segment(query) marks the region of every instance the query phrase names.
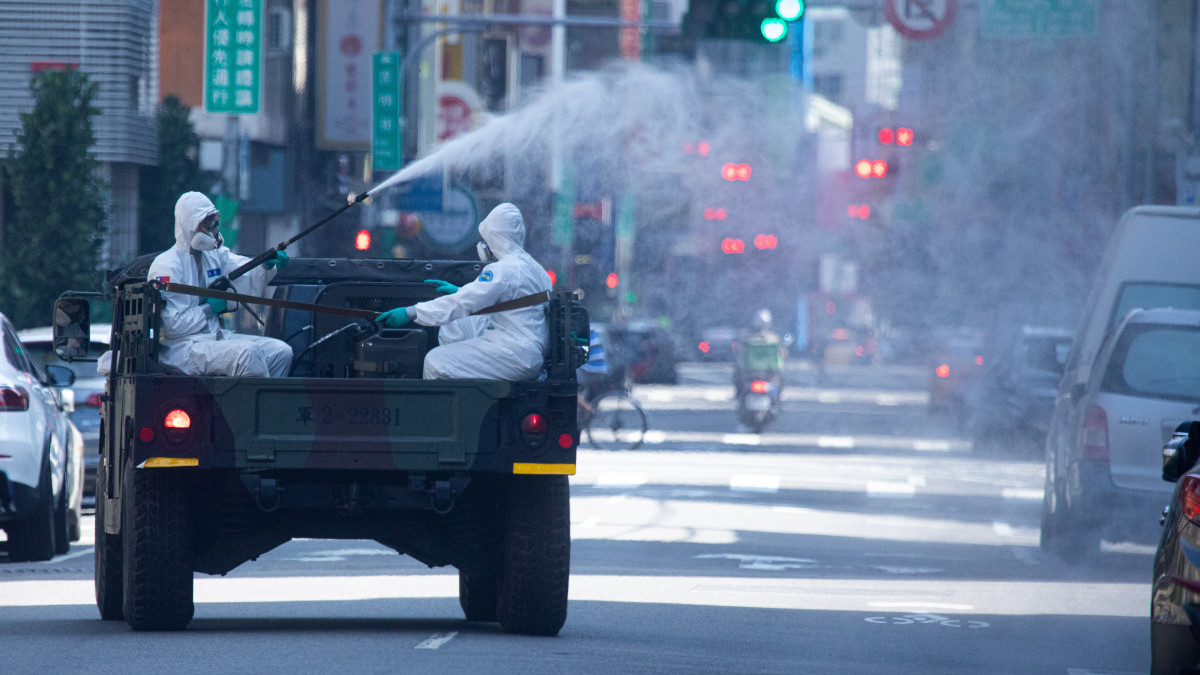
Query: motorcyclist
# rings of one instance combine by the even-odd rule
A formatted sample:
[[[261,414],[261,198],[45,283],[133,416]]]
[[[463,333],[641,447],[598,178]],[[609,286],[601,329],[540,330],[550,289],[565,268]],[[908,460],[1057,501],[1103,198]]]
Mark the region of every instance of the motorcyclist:
[[[219,375],[239,377],[286,376],[291,364],[292,348],[281,340],[237,333],[223,328],[218,317],[229,308],[225,300],[165,292],[166,307],[162,314],[160,363],[189,375]],[[187,192],[180,197],[175,208],[175,245],[155,258],[149,268],[148,279],[202,287],[249,261],[247,257],[235,254],[224,246],[219,230],[219,213],[211,201],[200,192]],[[272,259],[233,282],[233,290],[242,294],[262,295],[276,268],[287,265],[288,255],[280,250]]]
[[[765,380],[774,384],[776,394],[781,393],[783,384],[782,370],[786,352],[786,344],[773,329],[773,319],[770,311],[764,308],[755,311],[750,329],[739,334],[733,345],[735,364],[733,380],[737,395],[741,396],[753,380]]]
[[[406,307],[396,308],[380,315],[376,320],[388,327],[402,327],[411,321],[420,325],[445,327],[438,333],[454,334],[452,338],[440,334],[440,346],[429,351],[424,362],[424,379],[475,378],[505,380],[535,379],[541,372],[549,339],[544,307],[537,305],[470,318],[471,313],[499,303],[550,290],[549,274],[524,250],[525,228],[521,213],[514,204],[504,203],[492,210],[477,228],[482,239],[478,248],[481,260],[489,261],[477,279],[459,288],[446,281],[428,280],[447,295]]]

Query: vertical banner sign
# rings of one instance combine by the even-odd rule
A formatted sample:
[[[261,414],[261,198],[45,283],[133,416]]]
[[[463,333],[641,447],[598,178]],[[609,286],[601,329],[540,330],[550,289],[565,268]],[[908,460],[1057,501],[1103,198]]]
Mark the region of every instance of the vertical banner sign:
[[[253,114],[259,113],[261,71],[262,0],[207,0],[206,9],[205,44],[204,109],[210,113]]]
[[[372,119],[371,80],[374,54],[381,51],[383,17],[381,0],[320,0],[318,4],[317,93],[317,146],[322,149],[337,150],[370,151],[372,144]]]
[[[402,120],[401,115],[401,79],[400,56],[397,52],[374,53],[372,74],[373,113],[372,136],[372,150],[374,169],[384,171],[394,171],[400,169],[402,164],[401,147]]]
[[[640,28],[631,26],[619,28],[619,54],[622,59],[637,60],[641,58],[642,43]],[[641,0],[620,0],[619,9],[621,20],[631,22],[639,22],[641,18]]]

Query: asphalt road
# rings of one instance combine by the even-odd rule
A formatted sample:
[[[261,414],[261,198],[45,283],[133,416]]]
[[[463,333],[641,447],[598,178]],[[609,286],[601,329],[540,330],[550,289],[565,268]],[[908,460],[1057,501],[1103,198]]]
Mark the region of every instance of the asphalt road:
[[[928,414],[922,373],[900,368],[831,369],[824,373],[793,365],[781,419],[759,437],[735,424],[726,366],[686,364],[681,386],[645,386],[634,391],[649,412],[653,432],[642,449],[631,452],[581,451],[572,487],[573,534],[571,600],[567,624],[556,639],[504,635],[495,624],[465,623],[458,605],[455,571],[428,568],[372,542],[296,540],[223,577],[196,576],[196,618],[182,633],[134,633],[122,622],[102,622],[93,603],[91,530],[69,553],[46,563],[16,564],[0,555],[0,673],[265,673],[1068,673],[1135,673],[1149,669],[1149,583],[1152,548],[1130,544],[1106,544],[1104,554],[1088,567],[1070,567],[1045,558],[1037,548],[1042,469],[1038,460],[973,455],[969,444]]]

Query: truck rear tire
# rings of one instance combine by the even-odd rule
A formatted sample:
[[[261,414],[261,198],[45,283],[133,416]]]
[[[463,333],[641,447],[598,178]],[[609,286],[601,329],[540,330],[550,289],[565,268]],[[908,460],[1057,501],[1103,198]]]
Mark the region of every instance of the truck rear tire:
[[[37,502],[26,520],[12,523],[7,530],[9,545],[9,559],[13,562],[47,561],[54,557],[56,549],[55,532],[56,528],[54,500],[52,491],[50,467],[49,461],[44,462],[37,492]]]
[[[469,574],[459,571],[459,600],[465,616],[468,621],[477,622],[492,622],[497,621],[497,607],[499,588],[499,578],[494,575]]]
[[[569,485],[566,476],[514,476],[508,486],[506,527],[503,545],[497,617],[505,632],[531,635],[552,636],[557,634],[565,622],[567,612],[570,553]]]
[[[103,474],[99,474],[97,482],[95,522],[94,571],[96,602],[102,621],[123,620],[122,563],[121,536],[108,534],[104,530],[105,513],[110,507],[104,490]]]
[[[193,616],[193,566],[186,475],[172,469],[136,469],[126,467],[122,500],[122,559],[123,615],[135,631],[172,631],[184,629]]]

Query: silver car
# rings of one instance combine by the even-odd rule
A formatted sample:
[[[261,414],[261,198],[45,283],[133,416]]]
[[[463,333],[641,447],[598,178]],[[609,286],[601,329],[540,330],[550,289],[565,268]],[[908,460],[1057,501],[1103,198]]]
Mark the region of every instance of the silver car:
[[[1102,342],[1088,379],[1059,394],[1046,446],[1046,478],[1041,535],[1043,548],[1070,561],[1098,552],[1100,540],[1152,542],[1158,534],[1157,521],[1163,506],[1170,500],[1172,486],[1162,481],[1161,448],[1181,422],[1195,418],[1200,396],[1200,310],[1135,309],[1116,325]]]

